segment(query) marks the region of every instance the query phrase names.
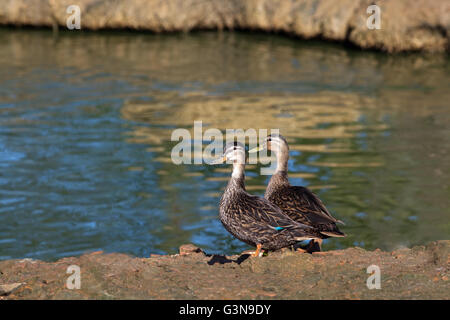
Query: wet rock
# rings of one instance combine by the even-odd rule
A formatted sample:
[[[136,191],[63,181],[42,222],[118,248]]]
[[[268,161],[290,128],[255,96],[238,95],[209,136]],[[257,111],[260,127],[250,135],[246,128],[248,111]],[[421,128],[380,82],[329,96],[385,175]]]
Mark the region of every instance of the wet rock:
[[[199,254],[204,254],[202,250],[196,246],[192,244],[184,244],[179,247],[179,253],[180,255]]]
[[[17,289],[23,285],[23,283],[12,283],[10,284],[1,284],[0,287],[0,296],[5,296],[10,294]]]
[[[247,0],[243,1],[227,0],[150,0],[146,1],[132,0],[103,1],[99,0],[77,0],[81,10],[81,29],[115,29],[126,28],[159,32],[188,31],[196,29],[236,29],[259,30],[271,32],[282,32],[305,38],[318,38],[348,42],[362,48],[374,49],[391,52],[420,50],[434,52],[450,51],[449,41],[450,33],[449,0],[398,0],[394,1],[368,0],[295,0],[291,1],[277,0]],[[65,28],[68,15],[66,11],[67,7],[73,4],[73,0],[0,0],[0,25],[24,25],[54,27],[59,26]],[[381,11],[381,30],[367,28],[367,7],[373,4],[378,5]]]

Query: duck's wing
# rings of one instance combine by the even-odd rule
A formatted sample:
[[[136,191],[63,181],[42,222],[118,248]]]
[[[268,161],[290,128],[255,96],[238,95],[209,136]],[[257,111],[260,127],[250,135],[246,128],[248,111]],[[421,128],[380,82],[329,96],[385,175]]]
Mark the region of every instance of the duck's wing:
[[[330,236],[341,237],[346,235],[340,231],[336,225],[336,223],[343,223],[343,222],[333,217],[318,197],[307,188],[298,186],[288,186],[290,187],[284,188],[271,196],[270,201],[281,207],[282,210],[295,220],[310,225],[317,227],[321,233]]]
[[[241,212],[243,218],[249,225],[253,224],[261,226],[263,225],[268,228],[278,231],[286,230],[290,232],[294,238],[318,238],[318,230],[315,228],[298,222],[293,220],[288,216],[284,214],[282,210],[265,199],[254,195],[246,194],[245,199],[242,203]]]

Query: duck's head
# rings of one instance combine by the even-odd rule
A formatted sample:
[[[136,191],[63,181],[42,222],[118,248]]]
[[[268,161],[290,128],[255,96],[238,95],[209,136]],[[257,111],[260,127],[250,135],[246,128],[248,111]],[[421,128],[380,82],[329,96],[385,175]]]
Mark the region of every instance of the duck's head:
[[[211,162],[211,164],[220,164],[226,162],[236,164],[245,164],[246,155],[245,150],[245,146],[241,143],[236,141],[228,143],[224,148],[223,153],[218,159],[217,159]]]
[[[258,152],[264,150],[268,150],[276,152],[279,151],[286,152],[290,151],[286,140],[282,135],[278,134],[272,134],[267,136],[264,140],[264,142],[257,147],[250,150],[249,153],[253,153]]]

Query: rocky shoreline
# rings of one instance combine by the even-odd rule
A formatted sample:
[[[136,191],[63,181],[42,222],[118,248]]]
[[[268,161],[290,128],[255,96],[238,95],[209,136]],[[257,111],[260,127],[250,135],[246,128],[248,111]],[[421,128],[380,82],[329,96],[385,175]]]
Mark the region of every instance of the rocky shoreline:
[[[93,0],[77,0],[81,10],[81,28],[93,30],[106,29],[122,29],[145,30],[156,32],[169,32],[199,30],[222,30],[226,29],[255,30],[270,32],[280,32],[306,39],[316,38],[347,43],[365,49],[373,49],[388,52],[416,51],[433,52],[450,52],[450,3],[446,0],[398,0],[394,1],[368,0],[295,0],[291,1],[275,0],[150,0],[146,1],[134,0],[117,0],[113,1]],[[67,7],[73,4],[73,0],[0,0],[0,25],[16,26],[57,27],[66,28],[66,20],[69,15],[66,11]],[[369,16],[367,9],[370,4],[379,5],[381,12],[381,30],[368,30],[366,23]]]
[[[450,239],[411,248],[402,248],[392,252],[372,251],[356,248],[309,254],[293,252],[287,249],[258,258],[250,257],[246,254],[231,256],[207,255],[199,248],[189,244],[181,246],[178,255],[153,255],[148,258],[132,257],[124,254],[96,252],[76,257],[64,258],[55,262],[45,262],[31,259],[0,261],[0,299],[273,299],[450,299]],[[370,264],[380,267],[380,289],[368,289],[367,280],[371,275],[366,272]],[[67,273],[68,267],[74,265],[80,267],[80,289],[67,289],[67,281],[73,274]]]

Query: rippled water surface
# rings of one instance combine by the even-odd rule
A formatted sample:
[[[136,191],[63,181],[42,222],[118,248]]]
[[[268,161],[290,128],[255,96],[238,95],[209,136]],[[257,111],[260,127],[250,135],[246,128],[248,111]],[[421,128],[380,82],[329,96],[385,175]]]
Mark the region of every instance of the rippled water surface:
[[[249,247],[228,235],[218,219],[218,201],[230,173],[228,166],[174,165],[170,159],[172,130],[176,128],[192,129],[195,120],[202,120],[204,129],[213,128],[279,128],[291,145],[290,176],[293,184],[309,186],[319,195],[334,215],[345,222],[346,238],[326,240],[324,246],[326,250],[357,245],[370,249],[388,249],[426,243],[433,240],[450,238],[450,185],[450,59],[446,56],[401,55],[395,56],[351,50],[338,46],[305,42],[273,35],[236,33],[207,33],[160,35],[129,33],[100,33],[62,32],[56,39],[50,31],[0,29],[0,259],[35,258],[50,260],[96,250],[146,256],[152,253],[175,253],[179,245],[190,242],[197,244],[210,253],[236,253]],[[269,177],[260,175],[260,165],[248,165],[247,170],[248,191],[262,195]]]

